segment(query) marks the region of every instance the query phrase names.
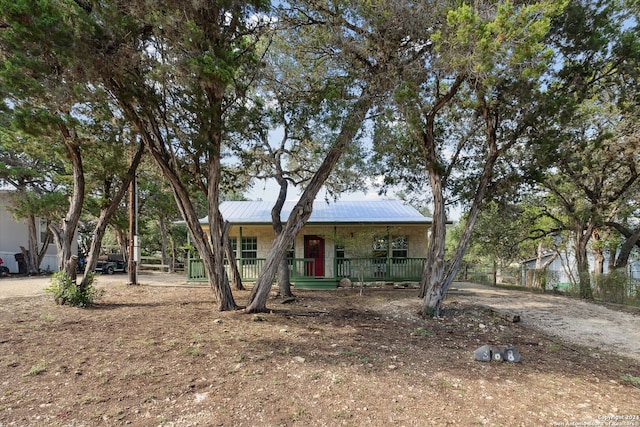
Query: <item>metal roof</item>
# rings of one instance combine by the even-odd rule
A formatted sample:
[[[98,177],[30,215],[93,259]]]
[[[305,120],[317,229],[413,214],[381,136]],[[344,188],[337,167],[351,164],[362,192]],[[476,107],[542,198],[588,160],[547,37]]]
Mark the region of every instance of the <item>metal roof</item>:
[[[312,214],[307,224],[371,223],[396,224],[431,224],[431,218],[425,217],[414,208],[398,200],[377,200],[373,201],[339,201],[327,203],[326,201],[314,201]],[[233,224],[271,224],[271,211],[275,202],[255,201],[227,201],[220,204],[220,210],[224,219]],[[286,221],[297,202],[293,201],[286,201],[283,207],[281,217],[282,221]],[[205,218],[200,221],[207,224],[209,218]]]

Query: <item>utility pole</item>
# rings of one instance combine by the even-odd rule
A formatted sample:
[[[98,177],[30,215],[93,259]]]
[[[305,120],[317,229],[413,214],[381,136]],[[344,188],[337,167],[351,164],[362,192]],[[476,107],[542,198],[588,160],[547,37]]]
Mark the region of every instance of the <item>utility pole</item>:
[[[139,246],[137,232],[137,180],[135,176],[131,181],[129,191],[129,244],[128,265],[129,283],[132,285],[138,285],[137,276],[137,267]]]

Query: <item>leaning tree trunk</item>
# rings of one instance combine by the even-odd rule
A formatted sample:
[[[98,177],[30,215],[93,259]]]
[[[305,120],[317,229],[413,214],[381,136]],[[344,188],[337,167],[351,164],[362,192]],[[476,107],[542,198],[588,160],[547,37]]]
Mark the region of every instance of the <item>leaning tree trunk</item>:
[[[640,239],[640,227],[634,231],[629,230],[617,224],[612,225],[626,238],[620,250],[614,266],[617,269],[621,269],[626,268],[631,253],[634,247],[638,246]]]
[[[217,159],[218,171],[209,171],[208,182],[208,190],[215,188],[214,194],[208,194],[211,241],[207,236],[202,227],[188,191],[181,179],[181,171],[168,143],[164,139],[164,134],[161,130],[153,114],[146,109],[144,105],[135,105],[127,95],[126,86],[121,84],[116,78],[110,78],[109,84],[127,118],[133,123],[155,161],[170,184],[178,208],[192,237],[194,246],[200,255],[205,269],[209,277],[210,285],[218,302],[218,309],[221,311],[238,309],[232,294],[224,267],[224,247],[222,243],[221,224],[222,220],[218,208],[218,189],[214,187],[219,183],[219,156],[215,158],[215,152],[209,162],[209,168],[216,166]],[[137,75],[142,87],[144,79]]]
[[[244,290],[244,288],[241,277],[238,267],[236,259],[229,240],[229,233],[231,228],[231,224],[227,221],[224,221],[223,230],[223,236],[224,248],[226,256],[228,261],[229,269],[231,273],[231,282],[233,283],[233,287],[237,290]]]
[[[106,210],[102,209],[101,212],[93,231],[93,235],[91,241],[88,252],[86,255],[86,260],[85,267],[81,282],[78,287],[83,289],[89,285],[89,280],[97,264],[100,254],[103,239],[108,223],[106,217]]]
[[[311,215],[314,200],[322,186],[337,163],[345,148],[355,137],[363,122],[372,104],[372,100],[368,93],[364,91],[349,113],[334,144],[328,153],[301,196],[298,202],[293,209],[281,234],[275,238],[264,266],[252,290],[246,312],[266,312],[266,302],[276,273],[281,261],[293,243],[296,236]]]
[[[484,199],[484,195],[491,179],[493,167],[498,154],[490,151],[489,159],[485,165],[484,171],[476,190],[476,195],[473,202],[465,223],[465,227],[460,238],[457,248],[444,274],[444,260],[441,266],[437,264],[437,269],[431,269],[430,285],[423,300],[422,315],[427,316],[440,317],[441,307],[449,287],[454,280],[470,241],[472,233]],[[444,254],[444,238],[438,243],[443,246],[442,250]],[[439,277],[435,276],[434,273],[440,273]]]
[[[483,118],[485,122],[488,151],[480,179],[476,187],[475,195],[469,211],[463,232],[453,257],[446,270],[446,274],[441,274],[444,270],[444,262],[440,263],[439,259],[435,258],[435,266],[430,270],[429,287],[423,300],[422,313],[426,316],[438,317],[447,291],[453,281],[468,247],[477,218],[484,201],[487,190],[493,175],[493,169],[501,151],[497,144],[497,124],[498,118],[492,114],[487,104],[483,102],[482,107]],[[441,206],[435,209],[444,209],[444,204],[442,194],[442,181],[431,178],[432,189],[435,201]],[[441,177],[435,167],[437,163],[432,162],[427,165],[430,175]],[[445,232],[439,230],[442,240],[434,244],[444,245]],[[440,221],[444,221],[444,212],[438,211]],[[438,228],[445,228],[444,223],[439,223]]]
[[[274,278],[281,261],[292,244],[296,236],[311,215],[313,207],[313,202],[319,188],[315,191],[310,191],[308,187],[305,191],[292,211],[285,227],[280,235],[275,238],[268,256],[258,278],[255,283],[249,298],[249,304],[246,309],[247,313],[258,312],[263,312],[267,310],[266,303],[272,284]]]
[[[130,183],[134,179],[137,168],[142,158],[144,151],[144,144],[140,143],[136,152],[132,159],[126,174],[122,179],[120,187],[107,204],[103,206],[94,229],[89,251],[81,281],[78,287],[85,288],[89,286],[91,278],[99,257],[103,239],[109,222],[119,207],[121,202],[129,188]],[[108,197],[110,195],[104,194]]]

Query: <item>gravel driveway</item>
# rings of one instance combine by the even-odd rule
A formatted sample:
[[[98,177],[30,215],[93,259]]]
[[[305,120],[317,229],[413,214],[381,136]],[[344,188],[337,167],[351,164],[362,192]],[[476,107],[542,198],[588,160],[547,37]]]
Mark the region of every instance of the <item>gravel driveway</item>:
[[[0,300],[6,298],[36,296],[45,294],[44,289],[50,285],[50,276],[26,277],[22,277],[14,276],[6,278],[0,278]],[[163,273],[151,271],[138,272],[138,283],[142,285],[167,286],[187,286],[186,278],[184,273]],[[117,274],[110,275],[98,275],[96,278],[96,287],[105,287],[115,285],[121,285],[129,283],[129,279],[128,274]]]
[[[640,360],[640,310],[634,314],[610,308],[601,304],[587,302],[583,300],[556,295],[534,293],[504,289],[465,282],[452,285],[462,292],[454,298],[461,302],[468,302],[519,315],[522,323],[528,327],[536,329],[550,336],[556,336],[572,343],[625,355]]]
[[[582,300],[554,295],[533,293],[503,289],[465,282],[452,285],[461,291],[449,296],[449,300],[478,304],[497,310],[519,315],[522,323],[528,327],[541,331],[547,335],[559,337],[569,342],[601,350],[609,351],[629,356],[640,360],[640,313],[633,314],[609,308],[604,305],[586,302]],[[0,279],[0,299],[41,295],[45,293],[44,289],[51,283],[48,277],[14,277]],[[137,281],[143,285],[166,286],[187,286],[184,274],[173,274],[153,272],[140,272]],[[127,274],[116,274],[109,276],[98,276],[97,286],[102,287],[129,283]]]

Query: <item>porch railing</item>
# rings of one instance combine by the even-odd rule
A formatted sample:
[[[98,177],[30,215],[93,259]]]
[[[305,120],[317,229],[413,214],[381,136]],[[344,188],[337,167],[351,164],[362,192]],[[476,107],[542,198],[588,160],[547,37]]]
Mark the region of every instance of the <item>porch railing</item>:
[[[338,278],[349,278],[353,281],[362,281],[366,282],[379,281],[420,281],[424,265],[425,258],[336,258],[336,274]]]
[[[315,265],[315,260],[311,258],[288,259],[291,280],[314,277]],[[239,270],[242,280],[247,281],[256,281],[265,263],[266,259],[262,258],[255,258],[253,259],[245,259],[237,260]],[[202,259],[196,258],[188,259],[187,280],[192,282],[207,281],[207,276]],[[230,266],[226,264],[227,274],[231,275]]]
[[[334,263],[334,277],[337,281],[343,278],[348,278],[354,282],[362,280],[366,282],[379,281],[420,281],[425,259],[421,258],[335,258]],[[315,260],[311,258],[296,258],[288,260],[291,281],[321,279],[315,276]],[[239,272],[243,281],[256,281],[267,259],[259,258],[254,259],[243,259],[237,260]],[[192,282],[207,281],[207,276],[201,259],[188,259],[187,280]],[[227,273],[230,274],[230,267],[227,265]],[[325,280],[329,277],[321,277]]]

